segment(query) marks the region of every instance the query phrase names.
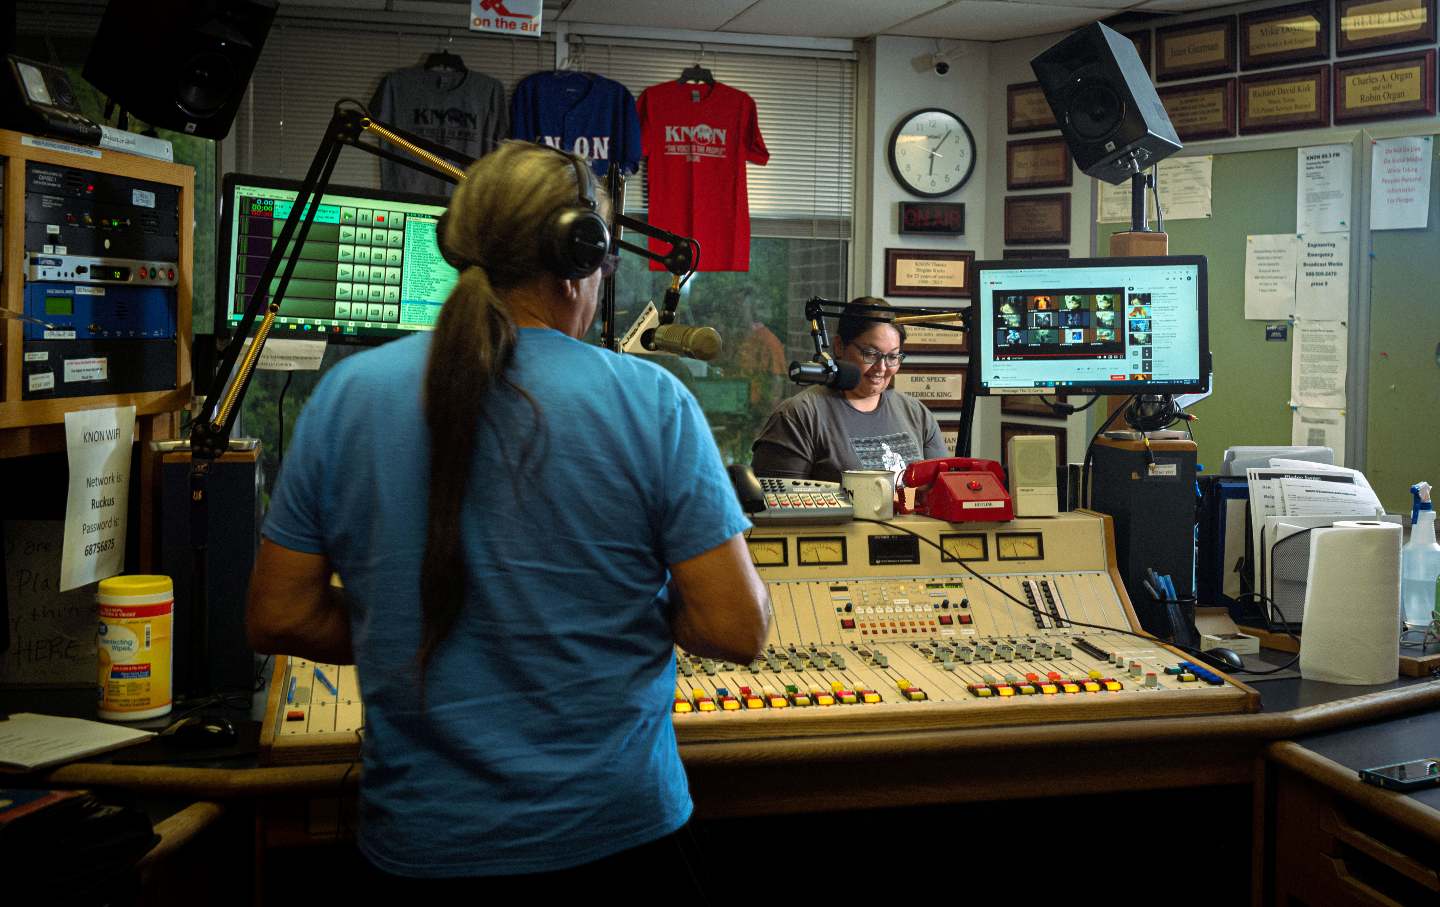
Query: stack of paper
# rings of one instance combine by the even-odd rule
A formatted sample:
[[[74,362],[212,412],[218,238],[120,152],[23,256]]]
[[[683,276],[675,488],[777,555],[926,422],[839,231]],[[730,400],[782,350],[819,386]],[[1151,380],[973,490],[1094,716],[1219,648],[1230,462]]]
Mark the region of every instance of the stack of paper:
[[[1252,562],[1255,588],[1270,596],[1264,568],[1270,548],[1277,542],[1299,531],[1330,525],[1337,520],[1373,518],[1384,515],[1384,509],[1365,476],[1358,470],[1306,461],[1271,458],[1269,468],[1247,468],[1252,530]]]

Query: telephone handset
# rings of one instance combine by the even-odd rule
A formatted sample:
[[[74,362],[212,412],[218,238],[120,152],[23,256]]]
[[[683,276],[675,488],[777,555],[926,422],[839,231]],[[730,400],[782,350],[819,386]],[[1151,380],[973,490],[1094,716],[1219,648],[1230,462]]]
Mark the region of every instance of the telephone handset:
[[[967,457],[914,461],[907,466],[903,479],[905,487],[915,491],[914,512],[951,522],[982,521],[1008,521],[1014,518],[1013,504],[1006,487],[1003,469],[996,461]],[[903,506],[903,495],[901,513],[913,511]]]
[[[742,507],[756,525],[824,523],[845,522],[853,520],[854,510],[849,495],[840,484],[807,479],[756,477],[750,467],[742,464],[732,464],[727,469]]]

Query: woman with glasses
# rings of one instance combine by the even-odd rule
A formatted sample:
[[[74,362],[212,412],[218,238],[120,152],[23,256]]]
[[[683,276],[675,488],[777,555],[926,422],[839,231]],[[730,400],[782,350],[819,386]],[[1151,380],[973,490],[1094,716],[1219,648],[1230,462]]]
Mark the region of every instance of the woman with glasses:
[[[861,369],[859,385],[846,391],[814,385],[786,399],[774,410],[753,446],[753,469],[757,476],[804,478],[838,482],[845,470],[882,469],[898,473],[912,461],[942,457],[947,454],[936,419],[922,403],[890,387],[903,361],[904,327],[886,320],[884,312],[873,312],[860,306],[889,306],[883,299],[863,296],[850,302],[839,321],[834,348],[836,358],[853,363]]]
[[[695,901],[686,825],[692,806],[672,724],[676,643],[695,654],[744,663],[756,655],[767,636],[768,598],[740,535],[748,526],[698,404],[681,382],[655,364],[582,343],[595,314],[603,264],[588,246],[565,243],[577,219],[604,213],[605,199],[590,186],[588,162],[544,146],[508,142],[470,167],[439,228],[440,249],[461,271],[434,330],[347,358],[325,376],[301,415],[271,507],[250,588],[246,627],[255,650],[357,666],[365,713],[358,846],[370,868],[363,883],[377,901],[400,894],[416,903],[568,895],[580,884],[597,891],[644,879]],[[343,600],[330,594],[331,570],[345,583]]]

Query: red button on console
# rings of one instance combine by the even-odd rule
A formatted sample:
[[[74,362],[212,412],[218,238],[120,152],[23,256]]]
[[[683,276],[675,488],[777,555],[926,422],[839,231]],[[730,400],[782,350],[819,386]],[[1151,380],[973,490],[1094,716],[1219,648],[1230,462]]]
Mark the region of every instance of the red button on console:
[[[974,480],[967,481],[967,488],[972,491],[977,491],[981,490],[982,486],[981,482]]]

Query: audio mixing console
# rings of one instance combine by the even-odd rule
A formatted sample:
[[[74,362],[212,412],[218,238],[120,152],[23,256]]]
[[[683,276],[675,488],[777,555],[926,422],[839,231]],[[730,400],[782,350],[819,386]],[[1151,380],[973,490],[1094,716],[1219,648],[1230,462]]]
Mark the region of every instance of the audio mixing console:
[[[765,651],[750,664],[732,664],[677,652],[677,685],[673,706],[678,741],[693,742],[1246,712],[1259,707],[1252,690],[1143,635],[1107,552],[1107,522],[1095,514],[1071,513],[1002,523],[952,524],[913,515],[879,523],[756,527],[746,541],[772,599],[772,625]],[[315,681],[311,663],[281,659],[277,665],[264,735],[272,762],[322,761],[355,749],[359,715],[351,670],[323,666],[327,678],[341,677],[337,696]],[[303,700],[320,704],[318,709],[286,701],[292,676]]]

